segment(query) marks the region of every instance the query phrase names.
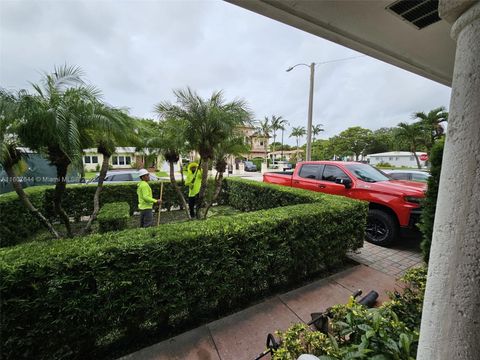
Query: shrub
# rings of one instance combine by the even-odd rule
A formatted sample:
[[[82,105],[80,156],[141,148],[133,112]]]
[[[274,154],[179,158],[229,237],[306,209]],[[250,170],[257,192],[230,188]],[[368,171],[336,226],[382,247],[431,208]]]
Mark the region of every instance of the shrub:
[[[282,340],[281,347],[274,353],[273,360],[287,360],[295,359],[303,353],[307,353],[319,356],[321,360],[336,359],[390,359],[409,360],[415,358],[417,350],[422,306],[426,280],[426,268],[417,268],[408,271],[402,279],[406,284],[402,294],[396,292],[390,295],[392,300],[375,309],[368,309],[359,304],[351,297],[348,304],[333,306],[330,312],[330,323],[328,335],[312,330],[304,324],[296,324],[286,331],[278,333]]]
[[[15,191],[0,195],[0,237],[0,247],[16,245],[38,232],[43,226],[37,219],[33,217],[19,200]],[[93,211],[93,200],[96,189],[96,183],[89,185],[69,185],[66,190],[62,204],[67,214],[78,221],[83,216],[89,216]],[[137,191],[137,182],[114,184],[105,184],[100,197],[101,206],[107,203],[116,202],[120,200],[129,204],[131,216],[137,208],[138,204],[136,189]],[[30,196],[33,204],[50,220],[56,219],[53,203],[54,191],[52,186],[38,186],[25,189],[26,193]],[[168,210],[181,206],[178,196],[169,182],[164,184],[162,208]],[[160,182],[150,182],[154,198],[160,198]],[[183,192],[186,197],[189,192],[185,186]],[[224,193],[222,193],[218,201],[222,204]]]
[[[251,160],[254,165],[256,165],[257,171],[261,171],[262,165],[262,163],[266,160],[263,158],[254,158]]]
[[[15,192],[10,192],[0,195],[0,247],[12,246],[33,235],[38,231],[44,227],[26,208],[20,200]],[[45,192],[48,186],[27,187],[25,191],[28,195],[33,205],[37,208],[43,211],[45,203]]]
[[[378,162],[375,166],[377,167],[384,168],[390,168],[393,166],[390,163],[381,161],[382,162]]]
[[[116,231],[126,229],[130,215],[130,207],[128,203],[124,202],[116,202],[104,205],[99,212],[97,219],[99,224],[99,232],[104,233],[110,231]]]
[[[296,203],[301,199],[306,203],[281,207],[200,221],[164,225],[159,228],[135,229],[43,243],[28,243],[0,250],[1,329],[4,341],[0,354],[8,358],[34,358],[38,359],[65,358],[97,358],[114,346],[157,332],[165,326],[172,328],[181,327],[193,319],[210,318],[235,308],[286,283],[294,283],[303,278],[340,263],[346,252],[362,246],[368,204],[359,201],[271,185],[228,179],[229,201],[254,191],[265,205],[267,196],[276,190],[285,196],[273,195],[279,199],[290,199]]]
[[[425,199],[423,203],[423,210],[421,215],[419,227],[423,235],[423,239],[421,245],[424,261],[428,263],[432,239],[434,222],[439,185],[443,154],[444,144],[444,139],[436,142],[432,148],[429,158],[431,163],[431,167],[430,171],[431,175],[428,180],[428,188]]]

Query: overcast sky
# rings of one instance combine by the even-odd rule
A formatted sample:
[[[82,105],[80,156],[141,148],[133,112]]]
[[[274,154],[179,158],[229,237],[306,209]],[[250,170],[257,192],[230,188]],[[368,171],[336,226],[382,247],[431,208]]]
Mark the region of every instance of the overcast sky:
[[[309,84],[309,68],[299,67],[287,73],[287,68],[298,63],[320,62],[362,55],[356,52],[223,1],[86,1],[0,0],[0,86],[11,90],[30,87],[29,82],[38,82],[43,71],[52,71],[55,65],[77,65],[85,72],[87,80],[101,89],[105,100],[111,105],[128,108],[133,116],[154,118],[153,105],[164,100],[174,101],[172,90],[189,86],[205,97],[217,90],[223,90],[227,99],[245,98],[257,119],[274,114],[284,117],[294,126],[306,126]],[[412,113],[449,105],[450,88],[426,79],[369,57],[365,56],[350,60],[321,65],[316,68],[313,120],[314,124],[323,123],[325,130],[321,137],[328,138],[351,126],[360,126],[372,129],[393,126],[402,121],[409,121]]]

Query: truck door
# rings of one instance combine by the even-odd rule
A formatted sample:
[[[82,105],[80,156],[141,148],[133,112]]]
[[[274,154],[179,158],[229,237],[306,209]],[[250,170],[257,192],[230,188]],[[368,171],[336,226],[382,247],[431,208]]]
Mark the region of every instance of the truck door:
[[[319,188],[321,176],[323,169],[324,165],[318,164],[303,164],[299,170],[298,175],[292,178],[292,187],[300,188],[308,190],[317,191],[321,191],[320,186]]]
[[[337,166],[333,165],[325,165],[319,186],[323,186],[319,191],[335,195],[341,195],[346,196],[348,189],[345,188],[345,185],[339,184],[335,182],[337,178],[349,180],[351,181],[350,177],[341,169]]]

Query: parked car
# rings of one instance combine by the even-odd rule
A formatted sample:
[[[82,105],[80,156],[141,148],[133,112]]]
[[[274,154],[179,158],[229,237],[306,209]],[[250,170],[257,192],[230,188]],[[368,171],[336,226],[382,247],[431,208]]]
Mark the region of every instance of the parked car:
[[[293,168],[292,164],[287,161],[274,161],[276,162],[272,162],[271,168],[274,169],[281,169],[284,171],[286,171]]]
[[[251,161],[244,161],[244,167],[245,171],[253,172],[257,171],[257,166]]]
[[[424,171],[408,170],[381,170],[388,175],[393,179],[398,180],[405,180],[421,182],[428,182],[430,175],[429,173]]]
[[[141,181],[137,170],[120,170],[118,171],[108,171],[105,178],[104,182],[109,183],[120,182],[137,181]],[[157,181],[160,179],[155,175],[150,172],[150,181]],[[98,174],[92,179],[86,183],[94,183],[98,182],[99,174]]]
[[[299,188],[336,195],[344,196],[369,202],[369,210],[366,229],[366,240],[374,244],[385,245],[392,243],[397,238],[400,228],[412,228],[418,220],[421,212],[421,200],[425,197],[426,183],[393,180],[377,169],[369,165],[356,162],[312,161],[298,163],[293,173],[283,172],[264,173],[263,178],[264,182]]]

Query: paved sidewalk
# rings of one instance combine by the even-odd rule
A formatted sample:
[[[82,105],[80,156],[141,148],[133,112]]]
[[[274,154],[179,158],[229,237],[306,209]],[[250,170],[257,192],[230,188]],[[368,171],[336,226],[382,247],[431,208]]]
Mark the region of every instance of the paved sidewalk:
[[[397,242],[388,248],[374,245],[364,241],[364,247],[355,252],[348,254],[350,258],[358,262],[369,266],[375,269],[397,278],[401,276],[408,268],[419,266],[423,264],[423,260],[420,248],[421,235],[417,233],[412,233],[400,237]]]
[[[310,321],[310,313],[322,311],[332,305],[347,302],[352,292],[361,288],[365,294],[372,290],[376,290],[380,295],[379,302],[387,300],[386,291],[400,287],[393,276],[364,265],[358,265],[325,279],[319,280],[308,285],[285,294],[275,296],[261,303],[219,320],[213,322],[121,358],[125,360],[172,360],[176,359],[215,360],[246,360],[253,359],[265,349],[266,335],[280,329],[284,330],[294,323]]]

